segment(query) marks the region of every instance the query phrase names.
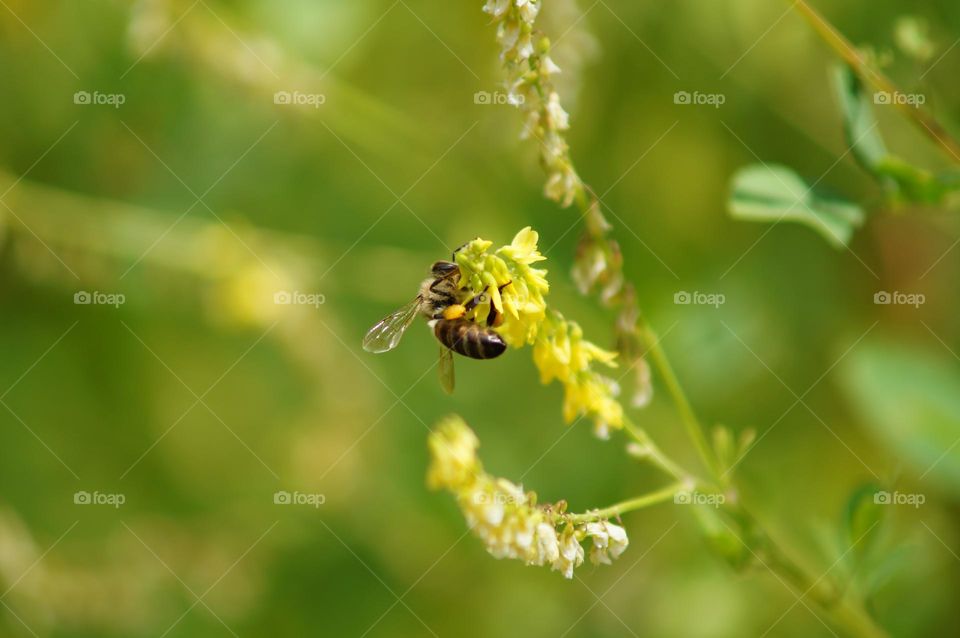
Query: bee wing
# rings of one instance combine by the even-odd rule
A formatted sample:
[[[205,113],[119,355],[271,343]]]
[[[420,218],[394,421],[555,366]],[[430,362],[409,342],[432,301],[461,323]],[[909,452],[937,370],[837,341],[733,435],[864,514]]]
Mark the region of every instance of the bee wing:
[[[369,352],[376,353],[388,352],[398,345],[403,334],[409,327],[416,316],[421,304],[421,299],[419,296],[398,310],[379,321],[368,331],[363,340],[363,349]]]
[[[440,347],[439,370],[440,381],[443,389],[447,394],[452,394],[454,389],[455,381],[454,361],[453,352],[442,344]]]

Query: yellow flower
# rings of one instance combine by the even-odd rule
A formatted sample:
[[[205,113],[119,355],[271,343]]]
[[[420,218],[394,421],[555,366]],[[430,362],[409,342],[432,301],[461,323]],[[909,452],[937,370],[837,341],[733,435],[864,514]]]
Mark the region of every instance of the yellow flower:
[[[545,384],[556,378],[565,382],[578,373],[588,370],[593,360],[610,367],[616,367],[617,353],[602,349],[584,339],[581,327],[575,322],[565,320],[558,312],[551,312],[549,317],[542,323],[534,348],[534,357],[541,374],[541,381]]]
[[[620,389],[613,380],[598,373],[593,368],[594,362],[609,367],[616,367],[616,353],[602,349],[583,339],[582,329],[574,322],[565,320],[559,313],[551,313],[542,325],[534,347],[534,360],[540,372],[541,382],[545,384],[555,379],[560,381],[565,388],[563,415],[568,424],[581,415],[593,419],[596,433],[605,439],[610,427],[619,428],[623,426],[623,410],[616,398]]]
[[[564,384],[565,392],[563,411],[565,420],[569,423],[579,416],[587,416],[593,419],[596,434],[599,438],[608,439],[610,428],[621,428],[623,424],[623,412],[622,407],[615,397],[619,392],[619,388],[613,380],[595,373],[588,373],[579,378]]]
[[[472,481],[481,470],[476,451],[479,446],[479,441],[471,429],[459,418],[450,418],[443,422],[431,435],[428,440],[429,451],[433,460],[427,478],[428,486],[434,489],[443,489],[455,490]]]
[[[431,462],[428,472],[428,484],[435,489],[446,489],[455,496],[469,526],[493,557],[521,560],[529,565],[548,566],[560,572],[567,578],[572,578],[574,568],[583,563],[585,553],[580,541],[592,539],[591,558],[596,562],[608,563],[625,549],[627,542],[625,529],[603,520],[575,524],[561,508],[554,505],[538,505],[536,495],[509,481],[486,473],[476,454],[479,442],[472,430],[458,416],[450,416],[440,423],[427,439]]]
[[[461,285],[474,295],[486,292],[490,301],[477,307],[472,318],[478,321],[485,320],[491,302],[504,316],[504,323],[496,329],[511,348],[533,345],[533,357],[544,385],[556,380],[564,385],[564,419],[568,423],[581,416],[592,419],[598,436],[605,437],[610,428],[620,428],[623,424],[622,408],[616,398],[620,391],[614,381],[596,372],[594,366],[616,367],[616,353],[603,349],[584,339],[581,326],[548,309],[544,297],[549,290],[546,272],[531,265],[546,259],[538,250],[538,234],[528,227],[517,233],[512,242],[491,253],[492,242],[477,238],[456,254],[461,273]]]
[[[545,317],[546,307],[544,296],[549,289],[545,270],[535,268],[531,265],[545,259],[537,250],[538,234],[528,227],[517,233],[512,243],[502,247],[494,253],[489,252],[492,242],[477,238],[458,252],[456,257],[461,273],[460,286],[468,288],[473,295],[486,292],[496,309],[504,315],[504,320],[498,331],[510,347],[518,348],[533,343],[539,326]],[[478,306],[474,316],[477,320],[485,320],[490,307],[487,303]]]

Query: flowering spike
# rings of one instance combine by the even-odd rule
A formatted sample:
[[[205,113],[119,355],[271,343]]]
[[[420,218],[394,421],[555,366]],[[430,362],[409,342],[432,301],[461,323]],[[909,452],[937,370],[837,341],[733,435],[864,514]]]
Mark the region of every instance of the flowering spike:
[[[571,579],[575,568],[584,562],[584,550],[580,542],[592,538],[591,561],[608,564],[627,547],[626,530],[603,519],[576,523],[566,513],[566,501],[538,506],[536,492],[526,492],[519,486],[506,479],[493,476],[485,472],[476,454],[479,443],[477,437],[461,418],[452,415],[440,423],[427,440],[432,462],[428,471],[428,484],[435,489],[445,489],[454,494],[468,524],[493,557],[522,560],[529,565],[548,566]]]
[[[538,233],[528,227],[518,232],[510,244],[490,253],[491,242],[477,239],[465,246],[456,256],[461,272],[461,286],[469,288],[472,295],[486,292],[489,300],[472,311],[474,320],[484,320],[491,301],[505,319],[497,330],[511,348],[533,345],[533,358],[544,384],[557,380],[564,385],[563,418],[568,424],[580,416],[593,420],[596,433],[604,439],[611,428],[620,428],[623,424],[623,410],[617,399],[619,388],[616,382],[596,371],[595,366],[616,367],[617,354],[603,349],[584,339],[581,327],[575,322],[566,320],[561,314],[546,307],[545,296],[549,290],[547,271],[531,266],[546,258],[538,251]]]
[[[561,71],[549,56],[551,45],[549,38],[535,30],[535,24],[542,2],[534,0],[488,0],[483,10],[492,16],[497,26],[497,40],[500,47],[500,55],[506,75],[504,83],[508,94],[508,102],[520,108],[526,115],[522,138],[536,137],[540,143],[540,158],[548,176],[544,190],[545,196],[567,207],[583,192],[583,185],[570,160],[568,147],[562,132],[569,128],[569,116],[561,106],[550,76]]]

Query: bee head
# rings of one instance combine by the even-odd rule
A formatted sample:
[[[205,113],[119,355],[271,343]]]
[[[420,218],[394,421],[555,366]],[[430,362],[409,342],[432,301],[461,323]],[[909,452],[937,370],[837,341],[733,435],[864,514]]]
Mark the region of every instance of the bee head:
[[[442,261],[442,260],[434,263],[431,267],[431,271],[432,275],[438,278],[442,278],[447,277],[454,273],[459,271],[459,268],[457,264],[449,261]]]

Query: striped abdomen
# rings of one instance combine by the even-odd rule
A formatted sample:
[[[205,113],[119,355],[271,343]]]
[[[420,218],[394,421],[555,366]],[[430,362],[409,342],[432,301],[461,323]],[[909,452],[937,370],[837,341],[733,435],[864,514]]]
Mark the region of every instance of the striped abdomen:
[[[438,319],[434,327],[435,336],[442,344],[453,351],[465,356],[476,359],[488,359],[497,357],[505,351],[506,345],[502,338],[493,330],[466,319],[456,319],[452,320]]]

